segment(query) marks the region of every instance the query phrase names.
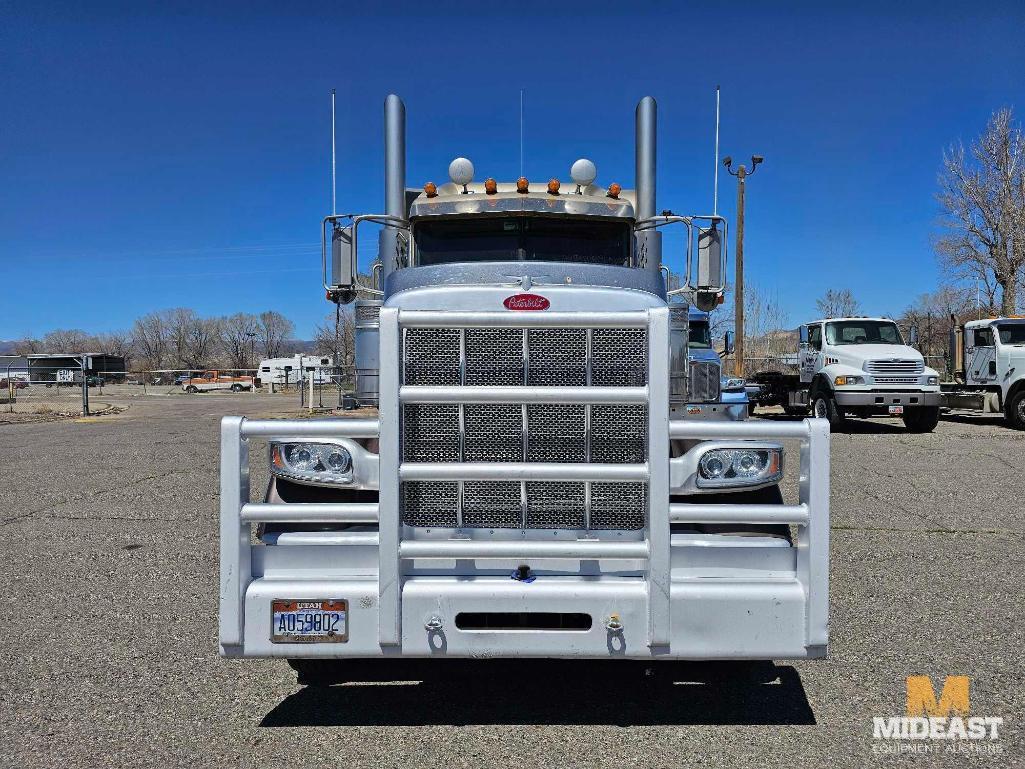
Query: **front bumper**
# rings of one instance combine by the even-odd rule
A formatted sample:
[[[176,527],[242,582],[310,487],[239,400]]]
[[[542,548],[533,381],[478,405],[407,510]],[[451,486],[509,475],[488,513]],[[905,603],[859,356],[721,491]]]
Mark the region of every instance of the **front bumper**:
[[[724,423],[669,421],[668,434],[672,440],[796,439],[802,441],[800,504],[708,504],[660,499],[663,521],[630,538],[611,532],[581,539],[569,532],[497,537],[484,530],[447,536],[425,535],[402,527],[394,496],[382,493],[378,503],[249,503],[249,439],[376,437],[382,431],[378,419],[260,421],[227,416],[221,424],[220,649],[223,656],[304,658],[349,657],[526,657],[674,659],[770,659],[823,657],[828,643],[828,554],[829,550],[828,427],[825,421]],[[348,640],[344,643],[272,643],[271,602],[277,600],[343,599],[349,603]],[[507,612],[533,614],[585,613],[592,620],[583,630],[487,630],[459,628],[460,613]],[[282,533],[271,544],[253,544],[251,525],[260,522],[345,524],[340,530]],[[792,524],[799,531],[796,541],[766,533],[754,524]],[[525,564],[536,577],[531,583],[510,579],[510,573]],[[708,533],[710,523],[728,533]]]
[[[892,405],[913,406],[940,406],[941,396],[938,391],[924,391],[892,390],[877,389],[873,390],[834,390],[834,396],[838,405],[845,407],[877,407],[884,408]]]
[[[670,410],[671,417],[695,420],[710,420],[743,421],[748,418],[748,404],[746,401],[741,403],[728,403],[724,402],[706,403],[689,403],[684,406],[672,406]]]

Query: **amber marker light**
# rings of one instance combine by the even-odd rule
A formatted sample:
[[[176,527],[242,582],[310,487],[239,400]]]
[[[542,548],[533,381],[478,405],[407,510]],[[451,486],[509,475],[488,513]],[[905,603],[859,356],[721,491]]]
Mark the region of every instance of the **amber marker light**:
[[[437,196],[438,192],[436,184],[432,182],[427,182],[423,188],[424,192],[428,198],[433,198]]]
[[[516,183],[516,191],[521,194],[525,194],[529,192],[529,183],[526,177],[520,177]]]
[[[559,180],[553,178],[548,182],[547,189],[548,193],[554,195],[558,195],[561,185]]]
[[[493,178],[489,178],[485,180],[484,185],[486,194],[492,195],[497,193],[497,181]]]
[[[617,200],[622,190],[621,185],[617,183],[612,183],[608,188],[606,196]]]

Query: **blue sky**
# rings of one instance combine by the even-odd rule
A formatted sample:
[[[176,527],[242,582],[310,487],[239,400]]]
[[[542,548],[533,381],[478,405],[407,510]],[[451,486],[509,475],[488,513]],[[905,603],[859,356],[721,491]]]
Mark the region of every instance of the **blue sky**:
[[[530,179],[567,178],[570,163],[583,155],[596,161],[600,182],[633,185],[633,109],[638,98],[651,93],[660,104],[658,208],[705,213],[711,208],[714,87],[722,85],[721,152],[739,159],[762,153],[767,161],[749,182],[746,252],[749,279],[783,303],[793,324],[808,318],[825,289],[851,287],[867,313],[897,312],[939,280],[930,242],[938,212],[933,196],[943,146],[979,134],[993,109],[1011,104],[1025,117],[1025,7],[1020,3],[750,4],[616,3],[418,3],[260,5],[74,4],[0,2],[0,340],[41,333],[58,326],[100,331],[122,328],[149,309],[187,305],[206,315],[277,308],[292,317],[303,338],[329,310],[319,287],[319,220],[330,208],[329,91],[338,88],[339,211],[379,212],[383,207],[381,113],[386,93],[401,94],[408,108],[408,186],[444,180],[448,161],[457,154],[473,158],[479,175],[513,180],[519,171],[518,106],[520,88],[526,89],[525,173]],[[735,183],[722,176],[720,212],[733,218]]]

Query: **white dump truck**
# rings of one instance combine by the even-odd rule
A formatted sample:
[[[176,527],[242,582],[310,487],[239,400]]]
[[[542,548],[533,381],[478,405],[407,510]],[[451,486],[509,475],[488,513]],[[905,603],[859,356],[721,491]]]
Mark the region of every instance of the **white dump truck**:
[[[760,372],[751,377],[751,381],[759,385],[759,391],[752,399],[760,405],[779,405],[790,415],[804,415],[810,410],[815,417],[827,419],[834,430],[842,428],[846,417],[900,416],[910,432],[931,432],[938,422],[940,401],[939,372],[927,367],[920,352],[905,342],[897,325],[891,318],[844,317],[815,320],[800,327],[799,374]]]
[[[1025,429],[1025,317],[999,317],[972,321],[955,327],[951,336],[949,359],[952,363],[952,381],[942,383],[942,403],[946,408],[1004,414],[1009,424],[1019,429]]]
[[[459,157],[449,167],[450,183],[406,189],[404,108],[397,96],[385,101],[385,214],[326,217],[323,223],[325,287],[330,299],[347,303],[370,290],[357,284],[356,245],[372,221],[379,229],[380,295],[357,302],[357,362],[379,411],[362,418],[269,421],[227,416],[221,424],[220,559],[220,651],[224,656],[288,659],[304,683],[366,675],[369,666],[454,658],[735,659],[820,658],[828,644],[829,432],[826,419],[785,423],[696,418],[687,411],[697,386],[714,403],[720,367],[695,369],[684,344],[670,348],[673,329],[687,331],[689,304],[710,310],[721,296],[727,223],[718,216],[656,215],[656,104],[645,97],[636,110],[636,191],[598,177],[592,161],[573,162],[569,181],[475,181],[472,163]],[[681,227],[688,245],[667,259],[683,277],[682,288],[669,292],[662,277],[661,233],[664,227]],[[250,498],[251,445],[266,444],[271,480],[265,493]],[[800,465],[796,497],[785,504],[778,486],[786,462]],[[783,438],[801,446],[784,457]]]

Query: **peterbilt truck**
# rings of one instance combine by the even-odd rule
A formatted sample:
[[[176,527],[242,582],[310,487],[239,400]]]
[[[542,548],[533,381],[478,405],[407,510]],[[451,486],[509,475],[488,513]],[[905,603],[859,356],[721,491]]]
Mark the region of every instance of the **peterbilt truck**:
[[[717,216],[656,215],[656,102],[647,96],[636,109],[636,190],[609,179],[599,185],[593,162],[574,162],[569,181],[475,181],[471,162],[459,157],[449,166],[450,183],[406,189],[404,107],[398,96],[385,101],[385,213],[326,217],[323,221],[324,288],[332,301],[351,302],[371,287],[359,285],[355,255],[367,221],[377,224],[380,297],[364,313],[377,315],[372,365],[358,360],[355,366],[374,373],[378,410],[372,416],[305,420],[222,419],[221,437],[219,645],[222,656],[286,659],[305,683],[364,675],[370,666],[460,658],[706,659],[752,660],[824,657],[828,644],[829,432],[825,419],[783,423],[694,418],[686,412],[694,383],[685,345],[670,345],[672,333],[687,329],[688,312],[671,319],[670,304],[712,309],[721,295],[726,221]],[[671,293],[662,278],[661,232],[666,227],[681,227],[688,245],[667,258],[685,278]],[[271,483],[254,501],[250,492],[252,443],[266,443]],[[785,461],[800,468],[794,498],[785,501],[779,489]],[[784,438],[801,447],[784,455]]]
[[[948,408],[986,413],[1003,413],[1011,426],[1025,430],[1025,317],[999,317],[972,321],[959,326],[955,323],[950,342],[950,356],[952,381],[941,383],[943,405]]]
[[[909,432],[931,432],[938,424],[940,400],[939,373],[926,366],[921,352],[905,342],[896,322],[880,317],[841,317],[816,320],[801,326],[798,359],[799,375],[760,371],[750,379],[760,387],[754,399],[760,405],[782,406],[787,414],[801,416],[811,410],[814,417],[828,420],[833,430],[842,429],[847,417],[900,416]]]

